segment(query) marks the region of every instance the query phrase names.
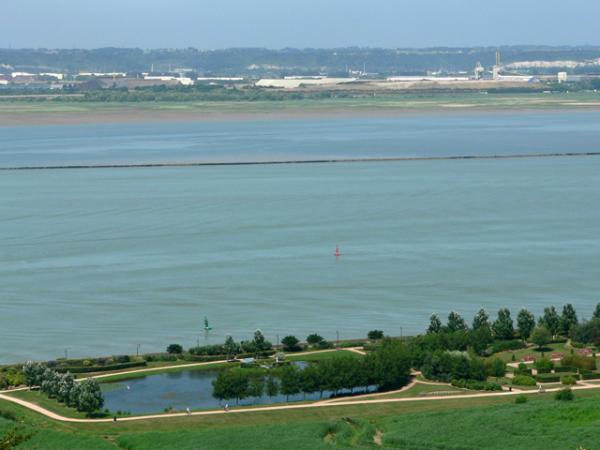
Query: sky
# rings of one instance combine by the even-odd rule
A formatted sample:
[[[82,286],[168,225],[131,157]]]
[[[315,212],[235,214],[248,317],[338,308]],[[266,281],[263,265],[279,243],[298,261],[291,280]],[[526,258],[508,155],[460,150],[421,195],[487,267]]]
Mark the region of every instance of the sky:
[[[352,46],[371,47],[488,46],[527,44],[572,45],[600,45],[597,20],[600,15],[600,2],[595,0],[410,0],[153,0],[2,0],[0,7],[0,48],[95,48],[109,46],[151,48],[184,48],[215,49],[232,47],[301,48],[328,48]]]

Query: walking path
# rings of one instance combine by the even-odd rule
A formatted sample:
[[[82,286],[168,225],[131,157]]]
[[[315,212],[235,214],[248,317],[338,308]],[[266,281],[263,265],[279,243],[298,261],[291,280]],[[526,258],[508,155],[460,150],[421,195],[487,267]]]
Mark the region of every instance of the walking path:
[[[200,416],[289,410],[296,409],[307,409],[324,407],[406,402],[425,401],[440,401],[452,399],[464,399],[496,397],[515,395],[532,395],[537,394],[538,390],[524,390],[514,389],[510,391],[463,394],[450,395],[445,397],[416,397],[388,398],[377,399],[372,397],[389,395],[406,391],[418,384],[449,386],[445,383],[420,380],[415,378],[406,386],[399,390],[372,394],[366,394],[350,398],[333,399],[309,403],[274,406],[239,408],[224,410],[213,410],[205,411],[158,414],[118,418],[118,422],[124,422],[170,418],[177,417]],[[42,407],[37,404],[9,395],[14,392],[26,390],[29,388],[19,388],[0,392],[0,399],[17,404],[55,420],[74,423],[106,423],[113,422],[113,418],[93,419],[86,419],[66,417]],[[228,362],[225,360],[205,362],[149,368],[130,371],[125,371],[91,377],[95,379],[135,373],[147,373],[178,368],[190,368]],[[600,389],[600,384],[593,384],[581,380],[577,385],[570,387],[574,390]],[[338,351],[338,349],[294,353],[294,356],[301,356],[327,352]],[[364,351],[358,348],[341,349],[364,355]],[[544,389],[546,393],[560,391],[562,387]],[[413,376],[419,375],[419,372],[412,372]]]
[[[124,422],[194,416],[207,416],[211,415],[277,411],[297,409],[308,409],[326,407],[333,407],[357,405],[425,401],[442,401],[447,400],[498,397],[516,395],[536,395],[538,390],[518,391],[513,391],[465,394],[460,394],[443,397],[414,397],[392,398],[361,400],[348,400],[336,402],[318,402],[306,404],[288,405],[244,408],[224,410],[196,411],[189,414],[185,412],[126,417],[118,418],[119,422]],[[69,418],[53,412],[33,403],[8,395],[11,391],[0,391],[0,399],[20,405],[55,420],[74,423],[106,423],[113,422],[113,418],[99,419],[89,419]],[[600,389],[600,386],[582,382],[578,385],[571,388],[574,390]],[[555,392],[564,388],[562,387],[545,389],[546,393]]]

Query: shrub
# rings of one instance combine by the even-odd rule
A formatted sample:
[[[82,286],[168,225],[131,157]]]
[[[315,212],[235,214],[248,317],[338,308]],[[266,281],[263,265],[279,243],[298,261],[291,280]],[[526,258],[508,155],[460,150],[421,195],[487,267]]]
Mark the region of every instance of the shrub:
[[[176,355],[170,354],[158,353],[160,354],[145,354],[142,358],[147,362],[154,362],[161,361],[170,362],[177,361],[177,358],[178,359]]]
[[[319,345],[320,343],[324,341],[324,338],[318,334],[314,333],[307,336],[306,340],[307,344],[311,345],[311,346],[315,345]]]
[[[372,330],[368,332],[367,336],[369,340],[379,340],[383,338],[384,336],[384,334],[382,330]]]
[[[532,376],[532,369],[524,369],[522,370],[518,369],[514,371],[514,372],[515,375],[519,375]]]
[[[290,352],[298,351],[302,348],[299,345],[299,338],[298,340],[295,336],[289,335],[284,337],[281,341],[284,347],[284,350]]]
[[[594,372],[585,372],[581,374],[581,379],[586,380],[591,380],[600,379],[600,373]]]
[[[571,401],[575,398],[573,392],[570,388],[566,388],[559,391],[555,393],[555,399],[561,401]]]
[[[561,377],[561,383],[564,385],[576,385],[577,383],[577,381],[575,377],[570,375],[568,375]]]
[[[516,375],[512,380],[512,384],[518,386],[535,386],[537,381],[533,378],[529,376],[521,375]]]
[[[538,371],[538,373],[548,373],[554,368],[554,364],[550,359],[543,357],[538,359],[534,362],[534,366]]]
[[[330,342],[325,340],[321,340],[317,345],[318,348],[321,349],[330,349],[334,347],[334,345]]]
[[[592,358],[573,354],[575,355],[568,355],[564,357],[561,361],[561,366],[568,366],[575,367],[581,370],[596,370],[596,362],[595,358]]]
[[[515,403],[518,404],[522,404],[526,403],[528,399],[527,398],[525,395],[518,395],[515,399]]]
[[[167,353],[172,354],[182,354],[183,352],[183,348],[181,345],[177,344],[170,344],[167,348]]]

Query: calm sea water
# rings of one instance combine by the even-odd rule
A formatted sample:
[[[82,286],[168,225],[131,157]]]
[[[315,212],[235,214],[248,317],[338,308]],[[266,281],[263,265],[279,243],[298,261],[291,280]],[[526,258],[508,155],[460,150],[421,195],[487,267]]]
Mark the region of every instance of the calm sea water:
[[[133,353],[139,343],[142,351],[156,351],[175,341],[189,347],[197,342],[221,342],[227,334],[246,339],[259,327],[272,340],[290,333],[303,337],[316,331],[331,339],[362,336],[375,327],[395,335],[422,332],[431,313],[457,310],[469,317],[482,305],[492,312],[507,305],[515,313],[525,305],[538,314],[545,305],[573,302],[581,316],[589,316],[600,296],[600,157],[431,161],[266,166],[178,167],[174,168],[7,171],[0,174],[0,362],[60,357],[67,348],[69,356]],[[94,141],[89,135],[101,126],[0,129],[2,165],[101,158],[103,146],[70,145],[68,156],[58,150],[78,132],[82,141]],[[569,119],[576,148],[563,142],[561,150],[596,149],[591,116],[575,114]],[[129,142],[133,157],[123,148],[113,153],[135,161],[145,158],[143,149],[153,134],[141,138],[133,132],[141,126],[123,127],[118,142]],[[557,145],[557,136],[541,124],[535,151]],[[356,118],[319,125],[326,129],[351,129]],[[448,117],[447,140],[456,139],[452,123],[469,119]],[[259,139],[244,149],[247,155],[260,154]],[[204,315],[208,317],[214,330],[207,336],[202,332]],[[300,123],[277,123],[274,127],[301,129]],[[483,142],[486,134],[473,132],[470,141]],[[343,254],[338,260],[332,255],[338,243]],[[236,127],[251,129],[248,123],[231,125],[234,136]],[[157,138],[167,149],[169,140],[159,133]],[[20,148],[22,153],[10,155],[6,148]],[[264,147],[273,148],[270,139],[263,135]],[[340,132],[330,139],[351,140]],[[231,138],[234,146],[243,146],[244,140]],[[513,130],[505,129],[507,142],[511,142]],[[426,136],[426,124],[414,133]],[[366,130],[364,134],[363,151],[368,153]],[[397,119],[399,128],[407,127],[403,119]],[[380,137],[372,133],[373,148]],[[521,119],[537,122],[538,115]],[[560,115],[564,127],[568,116]],[[507,143],[506,152],[516,153]]]
[[[314,118],[310,119],[149,124],[110,124],[67,126],[0,127],[0,167],[29,166],[128,163],[264,161],[279,160],[305,160],[327,158],[343,158],[513,154],[574,151],[578,152],[597,151],[600,138],[600,111],[517,113],[513,112],[456,114],[395,117]]]

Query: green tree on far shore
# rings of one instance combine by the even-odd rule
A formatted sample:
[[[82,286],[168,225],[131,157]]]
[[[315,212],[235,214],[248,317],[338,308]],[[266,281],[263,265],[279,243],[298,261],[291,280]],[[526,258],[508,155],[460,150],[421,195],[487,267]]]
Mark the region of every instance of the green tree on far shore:
[[[430,324],[427,331],[427,334],[435,334],[439,333],[442,329],[442,324],[440,319],[438,315],[436,314],[432,314],[430,318]]]
[[[529,339],[533,330],[535,327],[535,318],[533,314],[526,309],[521,309],[518,314],[517,319],[517,327],[521,338],[525,340]]]
[[[472,328],[474,331],[478,330],[482,328],[486,328],[491,330],[491,325],[489,321],[489,316],[487,312],[482,308],[476,314],[473,319]]]
[[[571,329],[578,324],[578,320],[576,312],[572,304],[569,303],[564,306],[562,312],[560,319],[560,329],[564,336],[568,336]]]
[[[498,311],[498,315],[496,320],[493,324],[493,331],[496,338],[501,339],[512,339],[514,335],[513,321],[511,317],[510,312],[507,308],[503,308]]]
[[[554,306],[544,308],[544,313],[542,317],[538,320],[538,325],[542,325],[550,332],[553,337],[557,335],[560,325],[560,318]]]

